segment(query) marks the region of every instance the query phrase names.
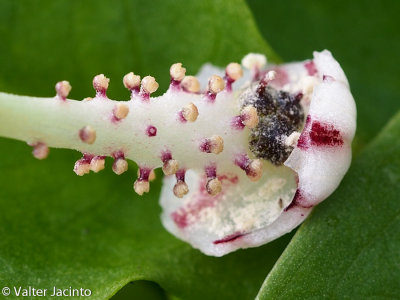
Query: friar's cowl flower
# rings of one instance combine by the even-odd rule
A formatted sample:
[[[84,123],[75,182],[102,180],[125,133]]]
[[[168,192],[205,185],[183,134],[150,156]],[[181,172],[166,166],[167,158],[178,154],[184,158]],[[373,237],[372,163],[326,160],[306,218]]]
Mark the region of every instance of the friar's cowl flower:
[[[156,80],[150,76],[142,78],[132,72],[124,76],[123,83],[131,92],[131,101],[113,101],[106,96],[109,80],[102,74],[94,77],[93,84],[97,96],[79,101],[66,99],[72,86],[65,80],[56,84],[57,96],[50,98],[35,98],[0,93],[0,135],[25,141],[33,147],[33,155],[40,160],[46,158],[50,147],[68,148],[80,151],[84,156],[74,164],[74,172],[79,176],[104,169],[106,155],[114,158],[112,169],[118,176],[128,169],[127,158],[134,161],[139,165],[138,177],[132,187],[140,195],[149,191],[155,168],[161,167],[165,175],[160,199],[163,225],[173,234],[209,255],[220,256],[241,248],[254,247],[268,242],[292,230],[308,216],[314,206],[329,196],[339,184],[351,163],[351,143],[356,129],[356,109],[345,74],[330,52],[315,52],[312,60],[280,65],[268,65],[265,56],[258,54],[249,54],[241,62],[247,70],[243,72],[240,64],[230,63],[224,71],[206,64],[197,77],[189,76],[179,62],[170,67],[171,84],[166,93],[158,97],[149,97],[159,88]]]
[[[243,59],[242,63],[252,70],[239,83],[242,88],[237,93],[237,105],[243,106],[250,105],[256,108],[259,120],[258,126],[250,130],[250,139],[245,137],[244,142],[249,141],[249,152],[242,149],[232,149],[237,153],[233,163],[217,175],[222,184],[222,192],[212,198],[204,188],[208,176],[201,170],[189,170],[186,174],[186,182],[191,188],[187,196],[182,200],[173,196],[171,189],[174,183],[172,178],[165,177],[161,198],[161,204],[163,208],[162,220],[165,227],[172,233],[208,255],[220,256],[238,249],[259,246],[277,238],[290,231],[301,223],[309,214],[314,206],[325,199],[336,189],[351,163],[351,144],[356,128],[356,109],[346,76],[338,63],[328,50],[321,52],[314,52],[313,60],[261,68],[266,58],[250,54]],[[261,158],[264,172],[259,181],[253,183],[245,176],[252,172],[250,155]],[[208,65],[200,71],[199,78],[204,80],[211,73],[222,73],[223,71]],[[216,118],[210,126],[216,128],[224,126]],[[226,106],[222,105],[218,109],[225,110]],[[275,73],[267,73],[273,69]],[[276,78],[268,78],[269,74]]]

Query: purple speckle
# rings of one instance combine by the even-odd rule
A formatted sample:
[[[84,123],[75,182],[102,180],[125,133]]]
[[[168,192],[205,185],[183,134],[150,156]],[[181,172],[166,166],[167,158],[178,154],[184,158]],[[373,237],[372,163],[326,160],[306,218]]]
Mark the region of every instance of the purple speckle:
[[[182,110],[178,112],[178,120],[183,123],[186,123],[187,121],[183,115],[183,110]]]
[[[229,92],[233,91],[232,90],[232,84],[236,81],[234,80],[226,74],[225,74],[224,78],[225,82],[225,90]]]
[[[196,200],[190,203],[186,206],[179,209],[171,214],[175,224],[182,229],[196,222],[201,216],[201,212],[205,209],[215,206],[217,202],[220,198],[221,193],[214,197],[209,195],[205,188],[205,183],[200,185],[200,189],[199,194],[196,195]],[[176,174],[178,179],[178,171]]]
[[[178,227],[182,229],[188,226],[189,225],[188,218],[188,214],[177,211],[179,212],[173,212],[171,215],[172,219],[173,217],[174,222]]]
[[[161,154],[161,159],[163,163],[165,163],[172,159],[172,155],[170,151],[166,150],[167,151],[162,151]]]
[[[140,87],[138,86],[136,87],[135,87],[131,89],[128,89],[133,93],[131,94],[138,95],[140,92]]]
[[[246,174],[251,171],[250,170],[249,165],[251,162],[250,158],[246,155],[248,154],[238,154],[235,159],[234,161],[235,165],[239,166],[240,168],[246,172]]]
[[[304,96],[302,92],[299,92],[294,96],[294,100],[298,102],[300,102],[303,97]]]
[[[206,190],[206,179],[199,184],[199,191],[196,193],[194,195],[193,201],[175,211],[171,215],[172,218],[177,227],[183,229],[186,227],[191,225],[201,218],[201,212],[205,209],[213,207],[222,199],[223,192],[215,196],[210,196]],[[218,177],[222,181],[227,185],[232,184],[238,184],[238,179],[237,175],[224,174]],[[185,169],[180,169],[176,174],[177,181],[184,181],[185,173]]]
[[[239,179],[237,175],[228,175],[230,176],[223,174],[225,175],[219,175],[218,178],[221,182],[226,183],[234,184],[234,185],[238,183],[239,181]]]
[[[306,149],[309,148],[309,143],[308,132],[311,125],[311,117],[309,114],[306,119],[306,123],[303,131],[299,138],[297,145],[298,147],[302,149]]]
[[[107,157],[105,156],[95,156],[90,160],[92,161],[93,160],[94,161],[99,160],[103,160]]]
[[[114,112],[111,118],[111,122],[115,124],[120,122],[122,120],[118,118],[114,115]]]
[[[205,95],[206,95],[206,97],[210,102],[214,102],[216,98],[216,94],[209,91],[207,91]]]
[[[123,151],[119,150],[120,151],[116,151],[112,153],[112,156],[115,160],[120,158],[124,159],[125,158],[124,153]]]
[[[242,116],[238,115],[240,116],[237,116],[233,117],[232,121],[231,122],[231,127],[237,130],[243,130],[245,126],[243,123]]]
[[[297,146],[302,149],[307,149],[312,146],[320,147],[325,146],[335,147],[342,146],[344,142],[340,132],[331,124],[326,123],[318,121],[312,121],[311,117],[307,116],[306,124],[305,129],[301,135],[298,142]]]
[[[98,81],[100,80],[97,75],[93,80],[93,86],[96,92],[96,97],[100,97],[107,98],[106,93],[107,89],[108,88],[104,86]]]
[[[244,234],[239,232],[236,232],[221,239],[213,241],[213,244],[217,244],[226,243],[234,241],[243,236],[244,236]]]
[[[170,83],[170,89],[176,91],[177,91],[181,90],[181,86],[180,83],[182,82],[171,78]]]
[[[250,167],[250,165],[252,161],[248,156],[247,154],[237,154],[235,159],[234,162],[234,163],[244,171],[245,171],[246,175],[250,176],[254,176],[256,175],[254,171]]]
[[[138,87],[134,87],[136,88],[130,89],[131,93],[131,99],[133,99],[137,96],[138,96],[140,92],[140,88]]]
[[[343,140],[342,138],[339,130],[335,129],[333,125],[321,123],[317,121],[314,121],[311,128],[310,137],[313,144],[319,146],[339,146],[343,145]]]
[[[100,90],[96,90],[96,97],[98,97],[107,98],[106,91],[106,89],[98,89]]]
[[[149,180],[149,176],[152,169],[151,168],[141,167],[139,169],[139,176],[138,181],[147,181]]]
[[[149,125],[146,130],[146,132],[147,136],[152,137],[156,136],[157,134],[157,128],[155,126],[151,125]]]
[[[74,166],[74,171],[76,172],[81,166],[85,165],[89,165],[94,157],[94,155],[86,153],[83,153],[83,157],[77,161],[76,162]]]
[[[150,93],[147,92],[141,89],[139,93],[139,96],[143,101],[148,102],[149,102],[150,98]]]
[[[292,202],[283,210],[286,211],[287,211],[291,209],[292,208],[296,207],[299,203],[300,200],[301,202],[302,197],[301,193],[299,189],[297,189],[294,196]]]
[[[214,165],[210,165],[205,168],[205,171],[207,178],[215,178],[217,176],[216,173],[216,166]]]
[[[323,81],[326,82],[331,83],[329,82],[334,82],[335,80],[335,78],[329,75],[323,75]]]
[[[318,71],[313,60],[310,61],[304,64],[304,66],[307,70],[309,76],[314,76]]]
[[[305,208],[310,208],[314,206],[312,205],[306,205],[303,203],[307,201],[307,200],[302,193],[299,188],[296,191],[292,201],[284,210],[285,211],[287,211],[294,207],[299,206]]]
[[[94,156],[94,155],[86,153],[84,153],[83,156],[82,160],[87,162],[90,163]]]
[[[177,182],[178,181],[183,181],[184,183],[185,179],[185,175],[186,171],[185,169],[180,169],[176,172],[175,176],[176,175]]]
[[[209,139],[204,139],[206,140],[203,140],[199,147],[200,151],[203,152],[207,153],[211,153],[211,144]]]

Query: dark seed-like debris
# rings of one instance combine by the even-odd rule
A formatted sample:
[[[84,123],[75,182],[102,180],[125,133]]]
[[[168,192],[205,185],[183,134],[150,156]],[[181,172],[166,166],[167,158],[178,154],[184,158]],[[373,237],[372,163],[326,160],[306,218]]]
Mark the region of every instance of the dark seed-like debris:
[[[287,92],[277,90],[261,82],[255,87],[250,87],[248,91],[243,93],[242,102],[243,107],[250,105],[254,106],[257,110],[259,118],[259,123],[251,132],[249,143],[252,153],[258,158],[264,159],[269,161],[276,165],[281,165],[288,157],[293,149],[293,147],[286,145],[285,141],[288,136],[295,131],[299,131],[304,126],[304,112],[298,95],[292,95]]]

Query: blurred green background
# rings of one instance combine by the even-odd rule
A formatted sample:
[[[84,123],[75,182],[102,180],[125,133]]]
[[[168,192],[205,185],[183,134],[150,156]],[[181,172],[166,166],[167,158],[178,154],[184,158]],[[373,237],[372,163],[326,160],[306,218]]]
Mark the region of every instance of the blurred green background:
[[[351,85],[352,91],[358,105],[358,129],[356,143],[356,152],[364,146],[400,108],[400,22],[399,18],[400,4],[396,1],[346,1],[342,0],[334,1],[322,1],[310,0],[292,1],[288,0],[278,1],[256,1],[248,0],[247,3],[251,10],[259,29],[263,36],[284,61],[295,61],[310,57],[313,51],[328,49],[332,52],[345,71]]]
[[[70,97],[80,99],[93,94],[91,79],[96,73],[104,73],[111,78],[109,94],[110,98],[127,98],[128,94],[121,84],[122,75],[130,71],[155,75],[160,83],[160,94],[168,85],[168,67],[177,60],[182,61],[190,74],[195,74],[201,64],[208,61],[220,65],[239,60],[248,51],[265,52],[272,61],[278,59],[264,40],[268,42],[283,61],[302,60],[311,57],[314,50],[329,49],[341,64],[348,77],[358,110],[358,128],[355,143],[356,156],[400,108],[400,31],[399,4],[395,1],[322,1],[312,0],[290,1],[206,1],[80,1],[22,1],[0,0],[0,91],[39,96],[53,96],[55,81],[69,79],[73,87]],[[292,236],[288,235],[266,246],[237,252],[220,259],[207,257],[165,232],[159,221],[160,210],[157,201],[161,180],[152,185],[152,193],[143,199],[134,196],[131,187],[135,174],[135,165],[131,164],[127,174],[117,177],[108,170],[100,174],[77,179],[70,169],[80,154],[52,149],[51,156],[44,162],[33,161],[24,143],[0,139],[0,210],[3,214],[0,224],[0,283],[4,285],[85,284],[96,291],[94,298],[107,297],[122,288],[114,297],[118,299],[173,299],[175,294],[184,299],[252,299]]]

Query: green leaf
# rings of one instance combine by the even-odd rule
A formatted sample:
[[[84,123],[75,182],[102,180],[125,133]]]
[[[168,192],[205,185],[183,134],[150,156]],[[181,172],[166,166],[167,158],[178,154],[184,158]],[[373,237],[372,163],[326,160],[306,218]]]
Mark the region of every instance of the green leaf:
[[[382,299],[397,298],[400,293],[400,204],[399,200],[400,190],[400,114],[399,112],[383,131],[360,155],[354,163],[341,186],[329,200],[319,205],[311,216],[299,230],[267,278],[259,294],[260,299]]]
[[[354,97],[357,103],[358,115],[358,124],[355,149],[359,149],[374,137],[394,113],[400,109],[400,88],[399,90],[400,74],[398,67],[400,63],[400,20],[398,13],[400,6],[400,2],[388,0],[380,1],[371,0],[362,2],[341,0],[333,1],[303,0],[299,1],[248,1],[263,34],[285,61],[300,60],[312,56],[312,52],[316,50],[329,49],[340,63],[348,77]]]
[[[131,71],[141,75],[154,74],[161,85],[161,90],[165,90],[169,81],[169,66],[180,60],[188,70],[187,74],[195,74],[203,63],[210,62],[223,66],[232,61],[238,61],[251,50],[266,53],[270,59],[277,60],[276,56],[265,42],[257,30],[249,10],[241,0],[229,1],[192,1],[188,3],[173,1],[145,1],[141,0],[129,1],[83,1],[51,0],[41,1],[29,0],[22,3],[8,0],[0,2],[0,35],[2,39],[0,46],[0,89],[4,91],[34,94],[38,96],[54,95],[54,85],[58,80],[69,79],[72,85],[71,97],[85,97],[94,93],[91,84],[94,75],[104,72],[111,80],[109,97],[128,98],[128,94],[122,84],[122,76]]]
[[[136,280],[147,280],[156,282],[168,292],[187,299],[245,299],[254,297],[267,273],[287,243],[289,236],[263,247],[235,253],[222,258],[207,257],[170,235],[160,224],[158,198],[161,184],[159,179],[151,185],[151,193],[141,198],[134,194],[132,187],[136,174],[135,166],[131,165],[127,173],[117,176],[110,171],[111,159],[106,162],[107,170],[79,178],[72,172],[73,164],[81,156],[76,152],[52,149],[49,158],[44,161],[37,161],[31,156],[29,147],[23,143],[2,139],[0,143],[0,286],[46,288],[86,288],[92,291],[94,299],[106,299],[129,282]],[[56,81],[68,79],[73,87],[70,97],[80,99],[95,94],[90,84],[94,74],[103,73],[111,78],[109,97],[128,98],[128,93],[122,86],[122,76],[131,70],[141,75],[153,74],[160,82],[162,91],[168,85],[169,65],[180,60],[188,69],[188,73],[194,74],[202,63],[209,61],[221,65],[238,60],[249,51],[264,52],[272,59],[277,59],[258,33],[247,6],[240,0],[218,1],[95,1],[18,1],[0,1],[0,90],[38,96],[53,96]]]
[[[138,280],[128,284],[116,293],[112,298],[112,300],[140,299],[166,300],[167,298],[164,290],[158,285],[153,282],[146,281],[142,280]],[[171,300],[173,299],[168,299]]]

